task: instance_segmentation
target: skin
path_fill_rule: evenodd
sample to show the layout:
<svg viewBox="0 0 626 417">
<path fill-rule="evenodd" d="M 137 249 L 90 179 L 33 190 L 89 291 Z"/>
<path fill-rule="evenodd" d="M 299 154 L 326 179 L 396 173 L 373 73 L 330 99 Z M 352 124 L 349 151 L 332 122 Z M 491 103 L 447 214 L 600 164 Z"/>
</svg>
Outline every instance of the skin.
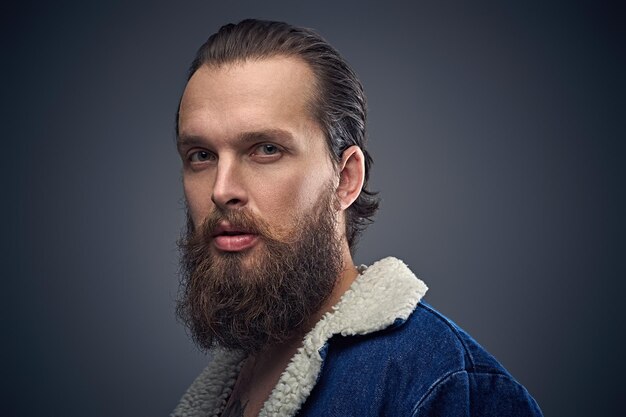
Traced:
<svg viewBox="0 0 626 417">
<path fill-rule="evenodd" d="M 359 195 L 364 181 L 364 160 L 362 151 L 356 146 L 348 147 L 337 165 L 331 160 L 322 130 L 310 114 L 310 104 L 314 86 L 314 75 L 306 63 L 295 57 L 276 56 L 269 58 L 231 63 L 220 66 L 203 66 L 190 78 L 183 95 L 179 111 L 179 127 L 178 150 L 183 162 L 183 183 L 190 214 L 195 227 L 199 227 L 207 215 L 217 207 L 223 210 L 247 209 L 254 217 L 264 220 L 279 239 L 291 236 L 301 214 L 310 212 L 331 183 L 338 200 L 336 233 L 342 242 L 342 258 L 344 269 L 330 298 L 310 321 L 310 328 L 335 304 L 357 276 L 345 236 L 345 211 Z M 300 340 L 293 340 L 279 346 L 271 346 L 248 360 L 242 370 L 226 410 L 241 409 L 246 417 L 257 414 L 300 344 Z M 259 240 L 245 250 L 244 263 L 258 252 L 263 240 Z M 218 256 L 221 250 L 213 244 L 211 248 Z"/>
</svg>

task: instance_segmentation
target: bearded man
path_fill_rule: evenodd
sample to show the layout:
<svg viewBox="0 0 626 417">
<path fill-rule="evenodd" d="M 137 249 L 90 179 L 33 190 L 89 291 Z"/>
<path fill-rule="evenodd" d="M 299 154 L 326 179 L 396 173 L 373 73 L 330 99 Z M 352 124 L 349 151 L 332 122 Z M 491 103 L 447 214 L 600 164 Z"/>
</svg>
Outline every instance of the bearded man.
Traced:
<svg viewBox="0 0 626 417">
<path fill-rule="evenodd" d="M 338 52 L 313 31 L 278 22 L 247 20 L 223 27 L 202 46 L 192 64 L 177 116 L 177 147 L 183 163 L 183 182 L 188 211 L 188 230 L 180 242 L 182 279 L 178 313 L 199 346 L 211 352 L 212 362 L 190 386 L 172 416 L 484 416 L 537 416 L 542 414 L 531 396 L 495 359 L 453 323 L 420 300 L 428 288 L 399 260 L 388 257 L 368 267 L 354 267 L 352 257 L 359 236 L 378 209 L 378 198 L 367 188 L 371 160 L 365 145 L 366 100 L 359 79 Z"/>
</svg>

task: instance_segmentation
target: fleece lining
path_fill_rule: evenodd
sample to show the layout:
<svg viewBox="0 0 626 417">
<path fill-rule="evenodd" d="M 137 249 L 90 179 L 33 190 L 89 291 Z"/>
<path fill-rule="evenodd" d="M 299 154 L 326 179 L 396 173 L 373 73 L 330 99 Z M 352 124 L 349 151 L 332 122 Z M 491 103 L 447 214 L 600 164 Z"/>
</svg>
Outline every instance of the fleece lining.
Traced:
<svg viewBox="0 0 626 417">
<path fill-rule="evenodd" d="M 368 267 L 361 267 L 361 273 L 335 306 L 316 325 L 304 338 L 303 345 L 293 357 L 260 412 L 259 417 L 277 416 L 286 417 L 295 415 L 309 395 L 314 386 L 321 368 L 322 360 L 319 351 L 333 335 L 340 334 L 344 336 L 367 334 L 381 330 L 391 325 L 398 319 L 406 320 L 413 311 L 427 290 L 427 286 L 413 274 L 403 262 L 393 257 L 387 257 Z M 204 416 L 219 417 L 227 402 L 245 357 L 241 352 L 217 349 L 213 352 L 213 360 L 196 379 L 184 395 L 172 415 L 178 417 L 197 417 Z"/>
</svg>

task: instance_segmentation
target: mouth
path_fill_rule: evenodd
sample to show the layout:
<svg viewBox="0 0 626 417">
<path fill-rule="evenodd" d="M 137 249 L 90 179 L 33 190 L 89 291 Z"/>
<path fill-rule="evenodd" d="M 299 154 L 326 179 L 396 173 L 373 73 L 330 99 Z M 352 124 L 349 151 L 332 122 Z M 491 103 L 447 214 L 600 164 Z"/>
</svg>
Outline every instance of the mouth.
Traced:
<svg viewBox="0 0 626 417">
<path fill-rule="evenodd" d="M 237 252 L 247 250 L 256 244 L 258 240 L 258 234 L 231 225 L 227 223 L 221 223 L 215 230 L 213 234 L 212 234 L 214 247 L 219 250 L 229 252 Z"/>
</svg>

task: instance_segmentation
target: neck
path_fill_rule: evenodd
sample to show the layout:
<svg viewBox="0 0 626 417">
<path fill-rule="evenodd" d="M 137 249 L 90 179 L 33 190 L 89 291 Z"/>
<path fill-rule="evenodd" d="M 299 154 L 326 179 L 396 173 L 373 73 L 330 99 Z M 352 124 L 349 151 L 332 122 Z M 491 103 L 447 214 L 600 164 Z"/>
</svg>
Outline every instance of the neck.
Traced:
<svg viewBox="0 0 626 417">
<path fill-rule="evenodd" d="M 344 267 L 339 277 L 333 290 L 327 300 L 323 304 L 321 308 L 312 316 L 307 330 L 309 330 L 316 325 L 326 313 L 332 310 L 332 307 L 336 305 L 345 292 L 348 290 L 359 274 L 357 268 L 353 265 L 351 257 L 348 263 L 344 263 Z"/>
<path fill-rule="evenodd" d="M 291 339 L 283 343 L 274 345 L 270 345 L 255 355 L 256 361 L 264 361 L 264 359 L 277 358 L 286 355 L 290 358 L 302 344 L 302 337 L 307 333 L 318 323 L 327 312 L 331 311 L 333 307 L 337 304 L 343 295 L 350 287 L 360 273 L 355 266 L 348 248 L 346 244 L 342 252 L 343 264 L 343 268 L 338 277 L 332 292 L 316 313 L 311 316 L 306 326 Z"/>
</svg>

